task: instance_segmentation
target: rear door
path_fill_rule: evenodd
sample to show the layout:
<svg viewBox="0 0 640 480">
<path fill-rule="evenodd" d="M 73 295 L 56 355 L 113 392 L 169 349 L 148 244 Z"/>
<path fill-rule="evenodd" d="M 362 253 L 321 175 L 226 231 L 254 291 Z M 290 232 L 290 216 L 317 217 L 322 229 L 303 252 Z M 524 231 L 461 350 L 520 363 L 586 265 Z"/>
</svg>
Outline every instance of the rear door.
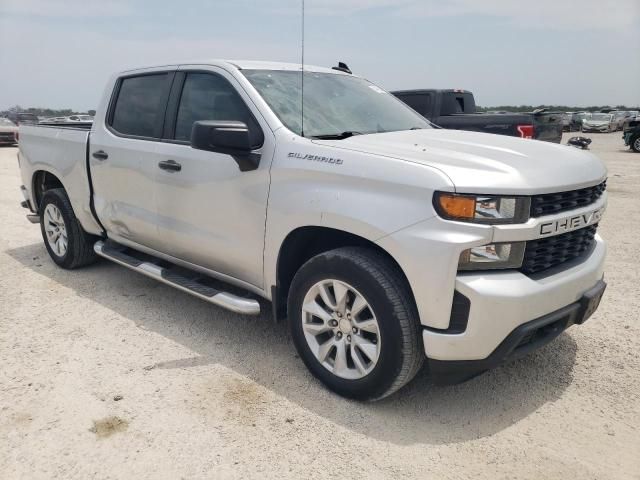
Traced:
<svg viewBox="0 0 640 480">
<path fill-rule="evenodd" d="M 94 191 L 94 202 L 98 217 L 111 238 L 126 244 L 133 243 L 157 250 L 161 249 L 162 243 L 158 237 L 156 195 L 159 156 L 158 151 L 162 134 L 165 111 L 174 73 L 166 70 L 147 71 L 119 78 L 116 82 L 106 117 L 97 123 L 90 138 L 89 160 Z"/>
<path fill-rule="evenodd" d="M 179 163 L 179 171 L 173 170 L 157 169 L 158 181 L 157 201 L 159 217 L 159 232 L 164 242 L 163 250 L 178 259 L 260 288 L 263 286 L 263 256 L 266 213 L 269 184 L 269 170 L 275 146 L 273 134 L 250 98 L 232 75 L 217 67 L 183 66 L 176 74 L 165 124 L 165 135 L 160 161 Z M 190 145 L 191 130 L 194 122 L 201 120 L 230 120 L 241 121 L 249 125 L 255 152 L 260 154 L 260 163 L 256 170 L 243 171 L 232 155 L 194 149 Z"/>
</svg>

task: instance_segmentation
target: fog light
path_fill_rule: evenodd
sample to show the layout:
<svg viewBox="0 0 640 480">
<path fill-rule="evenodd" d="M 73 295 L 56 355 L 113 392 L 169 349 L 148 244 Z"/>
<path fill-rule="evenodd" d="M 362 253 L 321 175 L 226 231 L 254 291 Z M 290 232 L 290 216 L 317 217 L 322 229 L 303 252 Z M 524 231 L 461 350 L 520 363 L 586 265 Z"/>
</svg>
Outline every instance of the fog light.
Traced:
<svg viewBox="0 0 640 480">
<path fill-rule="evenodd" d="M 525 247 L 525 242 L 515 242 L 513 243 L 495 243 L 471 248 L 462 252 L 460 256 L 458 270 L 467 270 L 506 269 L 519 268 L 522 264 Z"/>
</svg>

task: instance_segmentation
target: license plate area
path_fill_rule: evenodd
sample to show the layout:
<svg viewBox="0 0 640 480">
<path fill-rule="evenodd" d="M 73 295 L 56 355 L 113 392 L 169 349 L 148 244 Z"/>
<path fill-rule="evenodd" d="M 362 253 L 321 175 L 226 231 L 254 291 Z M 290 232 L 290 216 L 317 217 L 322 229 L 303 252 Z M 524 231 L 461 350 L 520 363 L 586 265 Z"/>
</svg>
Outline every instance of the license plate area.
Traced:
<svg viewBox="0 0 640 480">
<path fill-rule="evenodd" d="M 583 324 L 597 310 L 607 285 L 602 279 L 596 285 L 583 294 L 582 298 L 580 300 L 581 307 L 576 319 L 575 324 Z"/>
</svg>

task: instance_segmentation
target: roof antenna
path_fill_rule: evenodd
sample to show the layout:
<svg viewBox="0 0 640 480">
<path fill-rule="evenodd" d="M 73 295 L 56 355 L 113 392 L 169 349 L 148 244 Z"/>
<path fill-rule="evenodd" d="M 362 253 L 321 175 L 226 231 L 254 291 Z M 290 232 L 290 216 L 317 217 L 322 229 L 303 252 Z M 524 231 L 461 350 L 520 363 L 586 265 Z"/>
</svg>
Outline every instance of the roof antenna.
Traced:
<svg viewBox="0 0 640 480">
<path fill-rule="evenodd" d="M 352 72 L 349 68 L 346 63 L 342 62 L 338 62 L 338 66 L 335 66 L 331 68 L 334 70 L 341 71 L 350 74 L 352 74 Z"/>
<path fill-rule="evenodd" d="M 301 41 L 301 136 L 304 137 L 304 73 L 304 51 L 305 17 L 305 0 L 301 0 L 302 6 L 302 18 Z"/>
</svg>

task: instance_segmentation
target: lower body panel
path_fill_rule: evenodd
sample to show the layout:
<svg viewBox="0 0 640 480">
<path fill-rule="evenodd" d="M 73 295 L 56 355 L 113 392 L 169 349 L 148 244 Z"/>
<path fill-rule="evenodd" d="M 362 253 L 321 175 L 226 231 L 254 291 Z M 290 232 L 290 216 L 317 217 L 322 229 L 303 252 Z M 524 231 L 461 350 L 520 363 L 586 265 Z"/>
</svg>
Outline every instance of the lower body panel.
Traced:
<svg viewBox="0 0 640 480">
<path fill-rule="evenodd" d="M 487 358 L 479 360 L 452 360 L 448 361 L 429 359 L 428 363 L 433 382 L 439 384 L 454 384 L 470 379 L 507 361 L 519 358 L 551 342 L 570 326 L 583 324 L 595 311 L 598 307 L 606 286 L 605 282 L 601 280 L 596 285 L 586 292 L 580 300 L 549 314 L 523 324 L 512 331 Z"/>
</svg>

